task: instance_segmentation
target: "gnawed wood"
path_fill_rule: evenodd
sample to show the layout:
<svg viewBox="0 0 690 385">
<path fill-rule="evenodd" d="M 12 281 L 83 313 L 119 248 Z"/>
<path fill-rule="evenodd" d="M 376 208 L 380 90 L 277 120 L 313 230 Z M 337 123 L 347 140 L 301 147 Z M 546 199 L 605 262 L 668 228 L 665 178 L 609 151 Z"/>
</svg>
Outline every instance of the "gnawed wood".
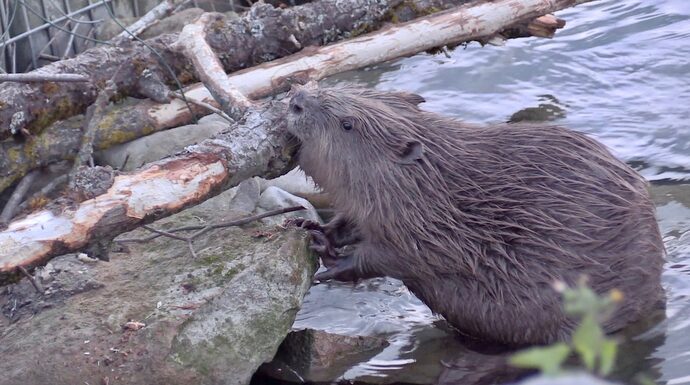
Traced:
<svg viewBox="0 0 690 385">
<path fill-rule="evenodd" d="M 42 263 L 56 252 L 65 252 L 82 248 L 93 238 L 104 236 L 112 232 L 113 235 L 135 228 L 143 221 L 151 221 L 160 213 L 168 215 L 178 211 L 209 196 L 212 192 L 217 191 L 229 177 L 228 170 L 222 159 L 211 154 L 191 154 L 181 159 L 173 159 L 150 165 L 134 175 L 124 175 L 116 177 L 113 185 L 108 192 L 93 199 L 82 202 L 76 210 L 68 210 L 61 212 L 46 210 L 32 214 L 23 219 L 11 223 L 0 235 L 0 247 L 2 251 L 0 262 L 0 272 L 10 272 L 19 266 Z"/>
</svg>

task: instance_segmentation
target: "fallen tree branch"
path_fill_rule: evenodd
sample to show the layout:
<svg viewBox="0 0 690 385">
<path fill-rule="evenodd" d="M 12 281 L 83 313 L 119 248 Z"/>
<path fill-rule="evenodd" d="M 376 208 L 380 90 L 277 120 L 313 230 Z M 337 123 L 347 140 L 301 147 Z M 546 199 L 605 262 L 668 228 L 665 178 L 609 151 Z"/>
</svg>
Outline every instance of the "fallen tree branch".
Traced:
<svg viewBox="0 0 690 385">
<path fill-rule="evenodd" d="M 180 35 L 175 47 L 183 52 L 192 62 L 202 82 L 213 97 L 219 104 L 221 109 L 234 120 L 239 120 L 245 113 L 251 102 L 246 96 L 238 91 L 230 82 L 219 59 L 206 41 L 205 27 L 221 21 L 224 15 L 215 13 L 205 13 L 194 23 L 186 25 Z"/>
<path fill-rule="evenodd" d="M 208 103 L 199 100 L 193 99 L 187 99 L 188 102 L 206 109 L 211 112 L 217 114 L 230 123 L 234 123 L 234 120 L 228 116 L 225 112 Z M 175 92 L 171 92 L 170 95 L 180 100 L 184 100 L 181 94 Z"/>
<path fill-rule="evenodd" d="M 22 202 L 17 208 L 16 213 L 20 213 L 27 209 L 32 202 L 39 199 L 47 199 L 48 196 L 57 189 L 61 187 L 68 182 L 68 174 L 64 174 L 59 176 L 54 179 L 49 183 L 42 188 L 32 196 Z"/>
<path fill-rule="evenodd" d="M 19 83 L 48 82 L 88 82 L 90 79 L 86 76 L 78 74 L 44 74 L 37 72 L 33 72 L 31 73 L 22 73 L 0 74 L 0 82 L 15 82 Z"/>
<path fill-rule="evenodd" d="M 108 80 L 105 87 L 99 94 L 94 104 L 89 107 L 85 118 L 84 131 L 80 150 L 75 159 L 72 171 L 72 175 L 82 166 L 86 164 L 94 168 L 93 155 L 93 145 L 97 130 L 98 122 L 102 121 L 104 111 L 113 96 L 117 90 L 114 81 Z"/>
<path fill-rule="evenodd" d="M 47 210 L 37 212 L 9 224 L 8 228 L 0 233 L 0 275 L 13 271 L 16 266 L 27 266 L 42 263 L 54 255 L 83 248 L 91 242 L 102 240 L 105 234 L 112 237 L 210 198 L 221 190 L 233 186 L 250 177 L 258 175 L 270 178 L 291 170 L 294 150 L 286 133 L 283 103 L 275 103 L 250 107 L 241 124 L 236 124 L 227 132 L 188 148 L 186 153 L 148 165 L 133 173 L 117 176 L 107 193 L 83 202 L 74 210 L 64 210 L 57 214 Z M 282 60 L 234 75 L 229 79 L 241 91 L 250 96 L 270 92 L 287 85 L 295 73 L 306 79 L 311 79 L 445 45 L 450 45 L 481 37 L 491 36 L 517 20 L 530 19 L 586 0 L 495 0 L 491 2 L 468 5 L 427 17 L 416 22 L 398 25 L 379 33 L 385 38 L 376 40 L 372 35 L 353 39 L 347 44 L 342 43 L 301 53 L 291 60 Z M 205 94 L 199 89 L 195 89 L 196 96 Z M 172 108 L 174 102 L 158 108 Z M 428 37 L 423 42 L 418 36 Z"/>
<path fill-rule="evenodd" d="M 17 211 L 18 207 L 24 198 L 36 178 L 40 174 L 39 170 L 34 170 L 26 175 L 18 184 L 11 196 L 3 208 L 2 212 L 0 214 L 0 228 L 4 227 L 14 216 Z"/>
<path fill-rule="evenodd" d="M 151 236 L 142 238 L 126 238 L 115 240 L 119 243 L 144 243 L 163 236 L 173 239 L 184 241 L 188 246 L 193 257 L 196 258 L 196 253 L 193 246 L 193 241 L 209 231 L 216 229 L 234 226 L 240 226 L 246 224 L 265 218 L 285 214 L 306 209 L 301 206 L 290 207 L 272 210 L 262 213 L 238 219 L 201 226 L 186 226 L 168 230 L 160 230 L 147 225 L 141 227 L 155 234 Z M 193 230 L 199 230 L 187 237 L 174 234 L 174 233 L 184 231 L 190 231 Z"/>
<path fill-rule="evenodd" d="M 142 17 L 140 18 L 111 40 L 112 44 L 119 45 L 125 41 L 133 39 L 135 36 L 139 36 L 143 31 L 156 22 L 172 13 L 181 2 L 182 1 L 165 0 L 154 7 Z"/>
</svg>

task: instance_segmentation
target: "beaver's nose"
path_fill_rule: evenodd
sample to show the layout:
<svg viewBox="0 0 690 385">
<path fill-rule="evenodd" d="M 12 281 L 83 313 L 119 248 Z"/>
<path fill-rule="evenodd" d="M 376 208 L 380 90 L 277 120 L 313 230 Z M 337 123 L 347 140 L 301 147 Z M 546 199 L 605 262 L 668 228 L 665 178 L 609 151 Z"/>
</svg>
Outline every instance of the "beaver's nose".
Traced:
<svg viewBox="0 0 690 385">
<path fill-rule="evenodd" d="M 307 97 L 306 92 L 302 91 L 297 91 L 291 99 L 289 103 L 289 107 L 291 112 L 297 114 L 301 114 L 304 109 Z"/>
</svg>

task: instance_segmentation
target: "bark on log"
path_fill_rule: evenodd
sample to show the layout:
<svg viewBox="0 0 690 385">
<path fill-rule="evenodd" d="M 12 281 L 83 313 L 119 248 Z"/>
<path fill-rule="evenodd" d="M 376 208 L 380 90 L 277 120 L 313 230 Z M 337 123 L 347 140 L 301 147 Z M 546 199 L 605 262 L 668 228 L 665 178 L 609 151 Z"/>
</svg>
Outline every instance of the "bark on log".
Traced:
<svg viewBox="0 0 690 385">
<path fill-rule="evenodd" d="M 227 78 L 227 89 L 235 88 L 253 100 L 283 91 L 291 81 L 313 80 L 337 73 L 412 54 L 444 44 L 448 41 L 461 42 L 486 38 L 509 27 L 515 29 L 514 23 L 524 19 L 529 20 L 549 10 L 561 9 L 580 1 L 561 0 L 552 5 L 548 2 L 540 0 L 515 0 L 503 2 L 498 8 L 491 3 L 463 6 L 469 9 L 488 7 L 484 16 L 497 19 L 492 24 L 486 23 L 483 30 L 467 29 L 475 25 L 461 13 L 457 19 L 449 17 L 449 22 L 457 24 L 439 32 L 427 30 L 423 28 L 407 30 L 400 24 L 394 25 L 383 31 L 353 39 L 322 48 L 309 47 L 294 55 L 235 73 Z M 95 148 L 102 149 L 158 131 L 189 123 L 194 117 L 184 102 L 176 99 L 164 105 L 148 99 L 134 104 L 127 103 L 121 106 L 113 106 L 96 129 Z M 27 139 L 27 146 L 9 141 L 0 144 L 0 193 L 30 170 L 59 160 L 70 159 L 77 150 L 72 147 L 75 141 L 60 137 L 65 130 L 64 123 L 59 123 L 39 135 Z M 219 107 L 203 83 L 188 87 L 186 98 Z M 196 114 L 208 114 L 207 110 L 192 104 L 192 111 Z M 417 41 L 418 36 L 440 36 L 434 41 Z M 513 7 L 517 2 L 530 3 L 525 8 Z M 393 44 L 385 42 L 391 38 L 399 39 Z M 398 37 L 390 35 L 395 32 L 404 34 Z M 447 40 L 448 32 L 457 32 Z M 510 10 L 519 8 L 523 11 L 515 13 Z M 57 145 L 63 148 L 61 157 Z"/>
<path fill-rule="evenodd" d="M 268 4 L 256 3 L 240 20 L 217 22 L 207 28 L 207 41 L 217 54 L 227 73 L 291 54 L 305 46 L 326 44 L 341 38 L 374 30 L 409 7 L 397 10 L 406 0 L 323 0 L 290 8 L 275 8 Z M 25 130 L 33 135 L 40 132 L 54 122 L 83 112 L 87 106 L 94 102 L 99 90 L 118 68 L 122 65 L 119 76 L 115 80 L 120 95 L 148 96 L 139 89 L 139 79 L 147 70 L 169 85 L 174 84 L 172 76 L 159 62 L 158 57 L 139 41 L 133 41 L 122 45 L 93 48 L 74 58 L 53 63 L 36 71 L 46 74 L 80 74 L 89 77 L 89 84 L 69 83 L 18 84 L 6 83 L 0 84 L 0 141 Z M 168 34 L 148 40 L 147 44 L 160 54 L 182 82 L 187 84 L 196 80 L 192 65 L 187 59 L 170 48 L 178 39 L 178 34 Z M 416 7 L 398 18 L 406 19 L 449 5 L 464 3 L 470 0 L 425 0 L 426 7 Z"/>
<path fill-rule="evenodd" d="M 288 145 L 289 140 L 284 129 L 284 105 L 275 103 L 265 109 L 251 107 L 242 124 L 238 124 L 229 132 L 190 147 L 187 153 L 146 166 L 138 171 L 117 177 L 114 184 L 107 193 L 81 203 L 75 210 L 67 209 L 57 214 L 47 210 L 34 213 L 25 218 L 11 223 L 8 228 L 0 233 L 0 281 L 19 266 L 29 266 L 42 263 L 54 255 L 83 248 L 91 242 L 106 239 L 209 198 L 221 189 L 232 186 L 249 177 L 260 175 L 268 177 L 276 176 L 290 169 L 293 150 Z M 370 36 L 365 36 L 343 43 L 324 48 L 316 55 L 308 56 L 301 54 L 299 60 L 274 63 L 231 77 L 237 80 L 240 91 L 251 91 L 238 79 L 259 79 L 258 72 L 273 74 L 265 78 L 272 80 L 278 70 L 300 63 L 301 70 L 309 76 L 317 77 L 332 73 L 328 70 L 313 68 L 313 64 L 334 64 L 342 70 L 363 64 L 348 58 L 360 50 L 370 49 L 379 55 L 362 53 L 365 65 L 374 60 L 389 60 L 395 57 L 480 36 L 488 36 L 519 19 L 536 17 L 585 0 L 495 0 L 491 2 L 465 6 L 379 32 L 385 39 L 374 39 Z M 424 45 L 417 40 L 419 36 L 430 37 Z M 255 91 L 266 92 L 265 88 L 254 83 Z M 264 80 L 268 88 L 272 82 Z"/>
</svg>

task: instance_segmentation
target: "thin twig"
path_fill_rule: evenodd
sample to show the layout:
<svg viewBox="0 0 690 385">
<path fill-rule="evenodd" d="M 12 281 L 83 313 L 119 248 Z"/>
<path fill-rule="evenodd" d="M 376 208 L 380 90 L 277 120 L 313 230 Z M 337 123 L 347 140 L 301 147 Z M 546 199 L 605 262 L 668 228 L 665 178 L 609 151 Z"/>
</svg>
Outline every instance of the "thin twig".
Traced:
<svg viewBox="0 0 690 385">
<path fill-rule="evenodd" d="M 186 226 L 164 231 L 146 225 L 141 227 L 156 234 L 147 237 L 139 238 L 133 238 L 114 240 L 118 243 L 142 243 L 150 241 L 160 236 L 163 236 L 178 240 L 185 241 L 193 258 L 198 258 L 193 246 L 193 241 L 200 236 L 211 230 L 220 228 L 243 225 L 248 223 L 268 217 L 274 216 L 296 211 L 304 210 L 305 208 L 299 205 L 291 207 L 273 210 L 243 218 L 218 223 L 214 223 L 204 226 Z M 183 231 L 189 231 L 192 230 L 199 230 L 188 237 L 180 236 L 172 233 Z"/>
<path fill-rule="evenodd" d="M 17 267 L 22 274 L 27 278 L 34 288 L 40 295 L 44 295 L 45 293 L 43 288 L 28 271 L 22 266 L 17 266 Z"/>
<path fill-rule="evenodd" d="M 188 102 L 197 105 L 206 109 L 220 116 L 224 119 L 231 123 L 235 123 L 235 121 L 230 118 L 226 113 L 219 109 L 207 103 L 189 98 L 191 99 L 187 99 Z M 175 92 L 171 92 L 170 95 L 181 100 L 184 100 L 180 94 Z"/>
<path fill-rule="evenodd" d="M 73 176 L 81 166 L 87 163 L 93 168 L 93 142 L 95 138 L 95 134 L 98 124 L 102 119 L 103 112 L 106 108 L 111 98 L 117 91 L 117 86 L 114 80 L 122 66 L 115 71 L 112 78 L 106 82 L 105 88 L 99 92 L 95 102 L 87 110 L 84 125 L 84 132 L 82 138 L 82 144 L 73 166 L 72 171 Z"/>
<path fill-rule="evenodd" d="M 193 244 L 192 240 L 187 240 L 188 248 L 190 251 L 190 253 L 194 259 L 198 259 L 198 257 L 193 246 Z"/>
<path fill-rule="evenodd" d="M 163 236 L 183 241 L 187 241 L 190 240 L 186 237 L 180 236 L 161 230 L 156 229 L 148 225 L 144 225 L 143 228 L 147 230 Z"/>
<path fill-rule="evenodd" d="M 24 176 L 24 177 L 17 185 L 10 198 L 7 202 L 0 214 L 0 225 L 9 223 L 14 216 L 18 207 L 24 198 L 24 197 L 40 172 L 39 170 L 33 170 Z"/>
<path fill-rule="evenodd" d="M 139 35 L 156 22 L 168 15 L 174 10 L 176 5 L 174 0 L 165 0 L 154 7 L 144 15 L 111 40 L 114 44 L 118 45 L 125 41 L 130 40 Z"/>
<path fill-rule="evenodd" d="M 65 50 L 62 56 L 63 60 L 64 59 L 68 58 L 69 53 L 72 48 L 76 34 L 76 33 L 80 26 L 79 24 L 75 23 L 71 33 L 65 46 Z"/>
<path fill-rule="evenodd" d="M 16 212 L 20 213 L 24 211 L 34 197 L 44 196 L 48 196 L 52 192 L 68 181 L 68 174 L 63 174 L 54 179 L 39 191 L 23 202 L 18 206 Z"/>
<path fill-rule="evenodd" d="M 87 76 L 78 74 L 47 74 L 37 73 L 32 73 L 0 74 L 0 82 L 18 82 L 22 83 L 35 82 L 87 82 L 91 80 Z"/>
</svg>

